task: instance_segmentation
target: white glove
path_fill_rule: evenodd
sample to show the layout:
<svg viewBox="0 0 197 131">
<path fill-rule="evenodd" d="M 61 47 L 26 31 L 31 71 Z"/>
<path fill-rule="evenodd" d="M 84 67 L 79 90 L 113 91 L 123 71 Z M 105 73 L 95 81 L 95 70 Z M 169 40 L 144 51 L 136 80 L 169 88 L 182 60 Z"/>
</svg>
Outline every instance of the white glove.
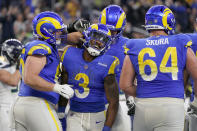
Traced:
<svg viewBox="0 0 197 131">
<path fill-rule="evenodd" d="M 58 93 L 64 97 L 68 99 L 72 98 L 74 94 L 74 90 L 70 87 L 72 87 L 72 85 L 65 84 L 63 85 L 55 84 L 55 85 L 53 89 L 54 92 Z"/>
<path fill-rule="evenodd" d="M 197 97 L 194 97 L 194 99 L 192 103 L 190 104 L 193 106 L 197 108 Z"/>
</svg>

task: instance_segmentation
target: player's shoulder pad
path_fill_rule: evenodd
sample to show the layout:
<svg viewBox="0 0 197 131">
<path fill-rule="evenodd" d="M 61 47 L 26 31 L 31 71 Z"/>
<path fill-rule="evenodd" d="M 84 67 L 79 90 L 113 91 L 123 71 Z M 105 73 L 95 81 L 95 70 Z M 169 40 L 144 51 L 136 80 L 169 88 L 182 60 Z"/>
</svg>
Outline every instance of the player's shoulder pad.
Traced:
<svg viewBox="0 0 197 131">
<path fill-rule="evenodd" d="M 130 50 L 134 48 L 136 44 L 137 43 L 139 43 L 137 41 L 141 39 L 129 39 L 124 46 L 124 51 L 125 55 L 131 54 L 130 53 L 131 51 Z"/>
<path fill-rule="evenodd" d="M 119 59 L 117 57 L 113 56 L 114 58 L 113 62 L 112 62 L 108 71 L 108 74 L 114 74 L 115 73 L 115 69 L 120 63 Z"/>
<path fill-rule="evenodd" d="M 121 43 L 119 44 L 124 45 L 129 39 L 129 38 L 122 36 L 119 38 L 119 42 L 117 43 Z"/>
<path fill-rule="evenodd" d="M 192 42 L 192 46 L 193 45 L 197 46 L 197 33 L 189 33 L 185 34 L 187 35 L 191 38 Z"/>
<path fill-rule="evenodd" d="M 102 55 L 102 59 L 100 60 L 98 64 L 102 65 L 106 65 L 106 66 L 108 69 L 108 74 L 114 74 L 115 72 L 116 67 L 120 64 L 120 62 L 118 58 L 114 56 L 108 55 Z"/>
<path fill-rule="evenodd" d="M 25 52 L 28 54 L 26 55 L 50 55 L 52 52 L 52 46 L 47 43 L 48 42 L 37 40 L 33 40 L 35 41 L 30 42 L 25 46 L 25 50 L 23 49 L 22 53 Z"/>
<path fill-rule="evenodd" d="M 122 36 L 121 35 L 120 40 L 124 42 L 129 40 L 129 38 Z"/>
<path fill-rule="evenodd" d="M 183 34 L 182 33 L 180 34 L 175 35 L 179 40 L 180 44 L 181 43 L 186 47 L 190 47 L 192 45 L 192 41 L 191 37 L 187 36 L 189 35 Z"/>
<path fill-rule="evenodd" d="M 67 45 L 67 46 L 63 48 L 63 52 L 61 56 L 61 61 L 63 62 L 65 55 L 71 50 L 78 50 L 80 49 L 75 46 L 71 45 Z"/>
</svg>

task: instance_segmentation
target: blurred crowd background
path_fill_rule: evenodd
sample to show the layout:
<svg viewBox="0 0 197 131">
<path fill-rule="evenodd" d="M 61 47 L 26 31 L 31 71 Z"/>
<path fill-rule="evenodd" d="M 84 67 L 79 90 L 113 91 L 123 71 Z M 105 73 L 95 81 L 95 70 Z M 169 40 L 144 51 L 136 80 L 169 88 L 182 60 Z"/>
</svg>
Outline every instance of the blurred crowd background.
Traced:
<svg viewBox="0 0 197 131">
<path fill-rule="evenodd" d="M 4 41 L 9 38 L 16 38 L 25 43 L 29 40 L 33 38 L 32 29 L 32 21 L 35 15 L 43 11 L 54 11 L 60 15 L 61 15 L 65 23 L 68 24 L 72 22 L 78 18 L 83 18 L 91 21 L 91 23 L 95 23 L 98 21 L 99 15 L 103 8 L 110 4 L 116 4 L 121 6 L 126 13 L 127 17 L 127 24 L 124 33 L 124 35 L 130 38 L 138 38 L 147 37 L 148 34 L 143 27 L 145 14 L 148 9 L 153 5 L 158 4 L 163 4 L 167 6 L 172 10 L 176 17 L 176 33 L 182 33 L 193 32 L 197 31 L 197 24 L 196 20 L 197 14 L 197 0 L 0 0 L 0 45 Z"/>
</svg>

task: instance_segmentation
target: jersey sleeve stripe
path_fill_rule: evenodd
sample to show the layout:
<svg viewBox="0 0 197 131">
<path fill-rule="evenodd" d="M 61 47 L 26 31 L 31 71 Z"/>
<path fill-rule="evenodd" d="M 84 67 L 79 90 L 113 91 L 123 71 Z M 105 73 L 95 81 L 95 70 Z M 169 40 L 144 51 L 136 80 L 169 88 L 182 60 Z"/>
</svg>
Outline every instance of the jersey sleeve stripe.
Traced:
<svg viewBox="0 0 197 131">
<path fill-rule="evenodd" d="M 64 58 L 65 55 L 68 49 L 69 48 L 66 48 L 63 53 L 61 57 L 61 61 L 63 62 Z"/>
<path fill-rule="evenodd" d="M 184 46 L 189 47 L 192 45 L 192 41 L 190 39 L 189 43 L 188 41 L 186 45 Z"/>
<path fill-rule="evenodd" d="M 114 74 L 116 66 L 120 64 L 119 59 L 117 57 L 113 56 L 115 59 L 111 65 L 109 69 L 108 74 Z"/>
<path fill-rule="evenodd" d="M 29 50 L 28 55 L 32 55 L 35 50 L 42 49 L 46 50 L 47 49 L 41 46 L 37 46 L 39 45 L 35 46 L 34 46 Z"/>
<path fill-rule="evenodd" d="M 25 48 L 23 48 L 21 54 L 25 54 Z"/>
<path fill-rule="evenodd" d="M 48 54 L 51 54 L 52 50 L 51 52 L 51 48 L 44 44 L 37 44 L 40 46 L 44 47 L 48 52 Z"/>
<path fill-rule="evenodd" d="M 21 67 L 22 65 L 22 74 L 21 74 L 23 77 L 24 73 L 24 61 L 21 57 L 20 62 Z"/>
<path fill-rule="evenodd" d="M 129 48 L 127 48 L 126 44 L 122 47 L 124 47 L 124 54 L 128 54 L 127 53 L 129 50 Z"/>
</svg>

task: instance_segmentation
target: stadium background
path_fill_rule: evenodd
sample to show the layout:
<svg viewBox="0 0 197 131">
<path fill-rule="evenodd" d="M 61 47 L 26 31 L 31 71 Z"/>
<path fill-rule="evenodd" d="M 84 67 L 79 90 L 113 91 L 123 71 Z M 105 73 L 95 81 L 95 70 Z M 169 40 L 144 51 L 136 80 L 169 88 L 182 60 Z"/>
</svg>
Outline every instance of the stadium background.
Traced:
<svg viewBox="0 0 197 131">
<path fill-rule="evenodd" d="M 148 34 L 142 26 L 144 23 L 144 19 L 145 13 L 149 7 L 155 4 L 164 4 L 168 6 L 174 13 L 176 17 L 176 33 L 180 33 L 193 32 L 197 29 L 197 24 L 196 20 L 197 14 L 197 0 L 0 0 L 0 44 L 4 41 L 9 38 L 16 38 L 20 40 L 25 43 L 30 39 L 32 39 L 32 25 L 31 25 L 33 17 L 38 13 L 44 11 L 51 10 L 56 12 L 61 15 L 66 25 L 67 24 L 72 22 L 78 18 L 83 18 L 89 20 L 93 23 L 97 22 L 99 15 L 100 11 L 105 7 L 110 4 L 115 4 L 119 5 L 123 8 L 126 13 L 127 17 L 127 24 L 124 33 L 124 35 L 130 38 L 135 38 L 146 37 Z"/>
</svg>

